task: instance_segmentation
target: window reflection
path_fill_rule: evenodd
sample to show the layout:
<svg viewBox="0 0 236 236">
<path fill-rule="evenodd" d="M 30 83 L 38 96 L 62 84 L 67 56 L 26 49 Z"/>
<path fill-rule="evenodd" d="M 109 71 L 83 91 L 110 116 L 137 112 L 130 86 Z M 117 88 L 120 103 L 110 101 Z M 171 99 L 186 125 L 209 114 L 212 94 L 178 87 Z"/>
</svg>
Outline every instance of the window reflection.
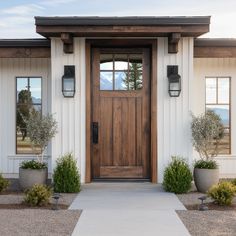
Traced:
<svg viewBox="0 0 236 236">
<path fill-rule="evenodd" d="M 128 72 L 115 72 L 115 90 L 129 90 Z"/>
<path fill-rule="evenodd" d="M 100 70 L 113 70 L 113 55 L 111 54 L 101 54 L 100 57 Z"/>
<path fill-rule="evenodd" d="M 128 55 L 126 54 L 118 54 L 114 55 L 115 70 L 128 70 Z"/>
<path fill-rule="evenodd" d="M 214 78 L 207 78 L 206 81 L 206 103 L 216 103 L 216 79 Z"/>
<path fill-rule="evenodd" d="M 130 54 L 125 54 L 121 53 L 121 54 L 115 53 L 117 54 L 100 54 L 100 90 L 138 90 L 142 89 L 143 85 L 142 68 L 143 70 L 142 59 L 142 53 Z"/>
<path fill-rule="evenodd" d="M 229 103 L 229 79 L 227 78 L 218 78 L 218 103 L 225 104 L 225 103 Z"/>
<path fill-rule="evenodd" d="M 224 137 L 221 141 L 219 145 L 219 154 L 230 154 L 230 148 L 231 150 L 230 143 L 231 128 L 230 119 L 230 78 L 226 78 L 216 77 L 214 78 L 206 78 L 206 110 L 211 110 L 218 114 L 221 119 L 224 126 Z"/>
<path fill-rule="evenodd" d="M 16 154 L 27 154 L 40 153 L 40 148 L 33 149 L 28 136 L 27 135 L 27 120 L 29 117 L 31 112 L 39 112 L 41 115 L 42 109 L 42 104 L 41 93 L 42 87 L 41 83 L 41 78 L 16 78 L 16 95 L 17 99 L 16 110 Z"/>
<path fill-rule="evenodd" d="M 206 109 L 209 110 L 213 111 L 221 118 L 222 122 L 225 127 L 229 127 L 229 105 L 206 105 Z"/>
<path fill-rule="evenodd" d="M 111 72 L 102 71 L 104 72 L 100 72 L 100 90 L 113 90 L 113 73 Z"/>
</svg>

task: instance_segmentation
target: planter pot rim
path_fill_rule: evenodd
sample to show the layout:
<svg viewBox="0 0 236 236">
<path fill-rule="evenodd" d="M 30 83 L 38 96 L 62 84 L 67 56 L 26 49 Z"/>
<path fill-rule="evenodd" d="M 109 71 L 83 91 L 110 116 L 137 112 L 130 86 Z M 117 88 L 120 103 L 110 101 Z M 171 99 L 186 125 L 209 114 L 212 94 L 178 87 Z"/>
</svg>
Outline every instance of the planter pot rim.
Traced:
<svg viewBox="0 0 236 236">
<path fill-rule="evenodd" d="M 219 167 L 212 169 L 213 168 L 208 169 L 210 168 L 200 168 L 194 167 L 194 169 L 201 170 L 219 170 Z"/>
<path fill-rule="evenodd" d="M 47 170 L 49 168 L 46 168 L 48 167 L 39 169 L 25 168 L 19 167 L 19 169 L 26 170 Z"/>
</svg>

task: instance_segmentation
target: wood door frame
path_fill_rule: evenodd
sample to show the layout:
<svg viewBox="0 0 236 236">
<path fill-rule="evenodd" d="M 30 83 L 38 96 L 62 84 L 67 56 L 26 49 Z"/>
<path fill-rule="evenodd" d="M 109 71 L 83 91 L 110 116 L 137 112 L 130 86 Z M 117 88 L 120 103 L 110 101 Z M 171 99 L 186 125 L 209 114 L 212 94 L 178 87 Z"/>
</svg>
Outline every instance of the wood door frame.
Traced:
<svg viewBox="0 0 236 236">
<path fill-rule="evenodd" d="M 151 151 L 150 155 L 151 175 L 151 179 L 150 179 L 152 183 L 157 183 L 157 159 L 158 161 L 157 152 L 157 39 L 87 39 L 86 42 L 86 105 L 86 157 L 85 180 L 86 183 L 90 183 L 92 179 L 92 174 L 91 167 L 92 169 L 91 160 L 91 148 L 92 146 L 91 137 L 92 105 L 92 85 L 91 87 L 92 78 L 91 74 L 92 70 L 91 59 L 92 47 L 112 47 L 110 46 L 120 47 L 151 46 L 151 74 L 150 78 L 151 82 L 151 102 L 150 106 L 151 120 L 151 137 L 150 145 Z"/>
</svg>

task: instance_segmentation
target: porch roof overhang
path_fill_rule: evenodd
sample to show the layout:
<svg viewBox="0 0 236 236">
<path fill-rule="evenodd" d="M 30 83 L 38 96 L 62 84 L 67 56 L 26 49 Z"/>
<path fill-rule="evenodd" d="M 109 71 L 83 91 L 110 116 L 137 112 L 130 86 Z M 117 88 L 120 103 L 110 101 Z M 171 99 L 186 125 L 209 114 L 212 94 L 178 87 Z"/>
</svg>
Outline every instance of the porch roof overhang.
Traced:
<svg viewBox="0 0 236 236">
<path fill-rule="evenodd" d="M 200 39 L 195 39 L 194 44 L 194 57 L 197 58 L 236 58 L 236 39 L 231 38 L 225 39 L 227 38 L 198 38 Z"/>
<path fill-rule="evenodd" d="M 172 33 L 178 33 L 182 36 L 186 36 L 197 37 L 205 33 L 209 32 L 210 16 L 174 17 L 145 17 L 141 16 L 137 17 L 85 17 L 81 16 L 67 17 L 43 17 L 37 16 L 35 18 L 36 32 L 46 37 L 61 37 L 61 33 L 67 33 L 73 36 L 84 37 L 147 37 L 168 36 Z"/>
<path fill-rule="evenodd" d="M 0 39 L 0 58 L 50 58 L 50 46 L 51 48 L 50 40 L 44 39 Z"/>
</svg>

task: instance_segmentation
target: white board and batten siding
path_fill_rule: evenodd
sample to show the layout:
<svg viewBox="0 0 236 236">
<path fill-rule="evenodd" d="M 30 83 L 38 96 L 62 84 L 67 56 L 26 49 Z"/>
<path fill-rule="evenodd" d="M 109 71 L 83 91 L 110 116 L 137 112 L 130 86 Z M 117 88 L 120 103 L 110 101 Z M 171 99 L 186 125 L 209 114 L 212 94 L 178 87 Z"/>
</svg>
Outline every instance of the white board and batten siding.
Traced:
<svg viewBox="0 0 236 236">
<path fill-rule="evenodd" d="M 13 178 L 18 177 L 18 170 L 20 162 L 24 160 L 31 159 L 35 158 L 35 156 L 29 155 L 16 155 L 16 86 L 16 77 L 42 77 L 42 81 L 43 91 L 42 101 L 43 113 L 46 113 L 50 111 L 50 69 L 50 59 L 42 58 L 0 58 L 0 107 L 1 107 L 0 124 L 0 173 L 4 173 L 5 177 Z M 49 169 L 51 168 L 50 155 L 50 151 L 45 158 L 48 159 Z"/>
<path fill-rule="evenodd" d="M 192 109 L 192 86 L 194 77 L 193 74 L 193 38 L 181 38 L 179 45 L 179 49 L 177 54 L 168 54 L 168 38 L 158 38 L 158 61 L 157 59 L 158 80 L 157 84 L 158 90 L 158 105 L 157 109 L 158 119 L 158 182 L 162 182 L 163 178 L 163 173 L 165 168 L 171 160 L 171 156 L 178 155 L 186 159 L 191 166 L 192 162 L 192 151 L 190 127 L 190 120 L 191 118 L 190 113 Z M 178 65 L 178 72 L 181 77 L 182 89 L 180 96 L 176 98 L 171 98 L 168 93 L 167 65 Z"/>
<path fill-rule="evenodd" d="M 84 182 L 85 180 L 85 129 L 86 124 L 85 119 L 85 115 L 86 111 L 85 106 L 86 97 L 85 90 L 85 79 L 86 77 L 85 72 L 86 68 L 85 63 L 85 38 L 74 38 L 74 54 L 67 54 L 63 53 L 63 44 L 60 38 L 51 38 L 51 65 L 52 73 L 51 84 L 52 82 L 51 93 L 52 108 L 51 110 L 58 122 L 58 133 L 52 141 L 52 166 L 55 166 L 55 160 L 62 155 L 71 152 L 77 160 L 77 164 L 81 173 L 81 181 Z M 75 65 L 76 85 L 76 90 L 74 98 L 64 98 L 62 94 L 62 77 L 64 73 L 64 65 Z"/>
<path fill-rule="evenodd" d="M 224 155 L 216 157 L 219 164 L 220 172 L 220 176 L 223 178 L 236 178 L 236 91 L 236 58 L 194 58 L 194 77 L 195 75 L 194 84 L 194 91 L 193 98 L 194 96 L 193 110 L 195 114 L 202 114 L 205 110 L 205 77 L 212 77 L 216 76 L 223 77 L 231 77 L 231 138 L 231 155 Z M 196 157 L 197 155 L 195 152 L 194 156 Z"/>
</svg>

